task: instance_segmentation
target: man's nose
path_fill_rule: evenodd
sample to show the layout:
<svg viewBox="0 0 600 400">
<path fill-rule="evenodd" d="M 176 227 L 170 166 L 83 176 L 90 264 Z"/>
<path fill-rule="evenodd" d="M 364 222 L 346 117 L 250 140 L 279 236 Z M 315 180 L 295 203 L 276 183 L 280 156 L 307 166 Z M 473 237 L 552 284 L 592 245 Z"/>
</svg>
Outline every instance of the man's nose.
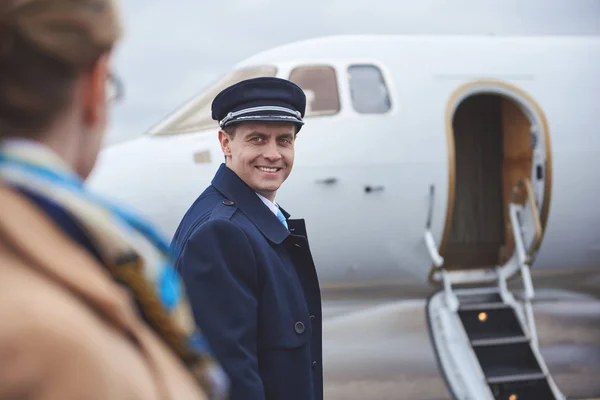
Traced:
<svg viewBox="0 0 600 400">
<path fill-rule="evenodd" d="M 275 142 L 271 142 L 266 148 L 264 153 L 263 156 L 264 158 L 269 160 L 270 161 L 277 161 L 281 159 L 282 157 L 280 153 L 276 143 Z"/>
</svg>

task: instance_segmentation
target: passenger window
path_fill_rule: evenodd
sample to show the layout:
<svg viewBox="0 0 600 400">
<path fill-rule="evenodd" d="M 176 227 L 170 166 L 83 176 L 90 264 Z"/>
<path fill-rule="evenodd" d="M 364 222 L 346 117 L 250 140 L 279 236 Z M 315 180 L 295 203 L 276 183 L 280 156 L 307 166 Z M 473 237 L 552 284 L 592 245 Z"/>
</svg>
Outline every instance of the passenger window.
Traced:
<svg viewBox="0 0 600 400">
<path fill-rule="evenodd" d="M 349 85 L 353 107 L 358 113 L 371 114 L 378 114 L 385 113 L 391 109 L 391 103 L 389 93 L 381 71 L 378 67 L 371 65 L 353 65 L 348 68 L 348 73 Z"/>
<path fill-rule="evenodd" d="M 307 99 L 307 104 L 305 116 L 329 115 L 336 114 L 340 109 L 339 95 L 336 74 L 335 70 L 331 67 L 327 66 L 308 66 L 295 68 L 290 74 L 289 80 L 297 84 L 305 92 Z"/>
</svg>

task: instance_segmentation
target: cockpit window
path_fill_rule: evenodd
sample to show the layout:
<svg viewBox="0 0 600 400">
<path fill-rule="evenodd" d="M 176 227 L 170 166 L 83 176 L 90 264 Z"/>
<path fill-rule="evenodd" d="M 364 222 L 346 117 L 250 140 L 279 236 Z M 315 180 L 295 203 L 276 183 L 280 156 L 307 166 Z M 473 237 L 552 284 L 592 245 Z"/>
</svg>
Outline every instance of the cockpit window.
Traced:
<svg viewBox="0 0 600 400">
<path fill-rule="evenodd" d="M 218 93 L 227 87 L 243 80 L 259 77 L 267 76 L 271 77 L 275 76 L 277 72 L 277 68 L 273 66 L 259 66 L 235 70 L 229 73 L 212 85 L 202 94 L 195 99 L 189 104 L 184 107 L 180 114 L 167 123 L 159 125 L 152 133 L 152 135 L 164 135 L 194 132 L 205 129 L 217 127 L 218 123 L 212 119 L 211 106 L 212 102 Z"/>
<path fill-rule="evenodd" d="M 373 65 L 353 65 L 348 68 L 348 75 L 350 91 L 353 107 L 358 113 L 369 114 L 378 114 L 385 113 L 390 110 L 391 104 L 389 92 L 382 74 L 379 68 Z"/>
<path fill-rule="evenodd" d="M 340 105 L 337 80 L 335 71 L 332 67 L 326 66 L 302 66 L 292 70 L 290 74 L 289 80 L 297 84 L 304 92 L 307 98 L 307 103 L 305 117 L 321 115 L 329 115 L 336 114 L 340 109 Z"/>
</svg>

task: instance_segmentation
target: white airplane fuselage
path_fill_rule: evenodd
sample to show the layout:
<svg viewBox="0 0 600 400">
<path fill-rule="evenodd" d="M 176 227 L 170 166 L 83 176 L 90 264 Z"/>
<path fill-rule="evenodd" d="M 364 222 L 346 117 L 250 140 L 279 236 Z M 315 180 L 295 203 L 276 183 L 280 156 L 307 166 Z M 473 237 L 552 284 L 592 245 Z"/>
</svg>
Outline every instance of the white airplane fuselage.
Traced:
<svg viewBox="0 0 600 400">
<path fill-rule="evenodd" d="M 429 218 L 432 236 L 442 252 L 452 230 L 449 224 L 462 217 L 455 207 L 461 176 L 457 171 L 460 156 L 469 153 L 456 148 L 453 125 L 456 110 L 468 96 L 488 94 L 513 103 L 532 127 L 512 136 L 527 135 L 526 143 L 534 142 L 526 164 L 540 210 L 544 234 L 532 269 L 600 272 L 597 261 L 600 256 L 600 209 L 597 205 L 600 189 L 597 177 L 600 166 L 600 39 L 589 37 L 518 37 L 355 36 L 318 39 L 296 43 L 261 53 L 237 65 L 234 71 L 254 66 L 275 65 L 277 77 L 289 78 L 291 70 L 304 66 L 326 66 L 334 69 L 340 110 L 331 115 L 307 116 L 295 143 L 295 161 L 292 173 L 277 194 L 276 201 L 296 218 L 306 218 L 309 239 L 322 286 L 341 284 L 373 284 L 403 282 L 428 285 L 433 262 L 422 238 Z M 188 207 L 209 184 L 223 158 L 217 138 L 218 126 L 165 134 L 171 121 L 181 115 L 176 113 L 149 134 L 105 149 L 89 182 L 93 189 L 127 204 L 153 220 L 170 238 Z M 367 114 L 356 111 L 348 83 L 349 65 L 374 65 L 382 72 L 391 107 L 384 113 Z M 507 147 L 500 169 L 510 164 Z M 504 114 L 504 129 L 515 119 Z M 193 109 L 193 101 L 183 108 Z"/>
</svg>

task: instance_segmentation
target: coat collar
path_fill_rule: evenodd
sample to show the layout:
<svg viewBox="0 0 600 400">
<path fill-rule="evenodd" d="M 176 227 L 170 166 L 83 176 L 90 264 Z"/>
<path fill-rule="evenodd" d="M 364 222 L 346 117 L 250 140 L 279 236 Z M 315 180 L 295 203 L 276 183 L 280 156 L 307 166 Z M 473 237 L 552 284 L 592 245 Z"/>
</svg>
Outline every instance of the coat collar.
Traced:
<svg viewBox="0 0 600 400">
<path fill-rule="evenodd" d="M 235 203 L 235 204 L 261 232 L 268 240 L 276 244 L 280 244 L 291 234 L 249 186 L 230 169 L 222 163 L 212 181 L 212 185 L 224 196 Z M 290 216 L 284 209 L 279 207 L 286 219 Z"/>
</svg>

